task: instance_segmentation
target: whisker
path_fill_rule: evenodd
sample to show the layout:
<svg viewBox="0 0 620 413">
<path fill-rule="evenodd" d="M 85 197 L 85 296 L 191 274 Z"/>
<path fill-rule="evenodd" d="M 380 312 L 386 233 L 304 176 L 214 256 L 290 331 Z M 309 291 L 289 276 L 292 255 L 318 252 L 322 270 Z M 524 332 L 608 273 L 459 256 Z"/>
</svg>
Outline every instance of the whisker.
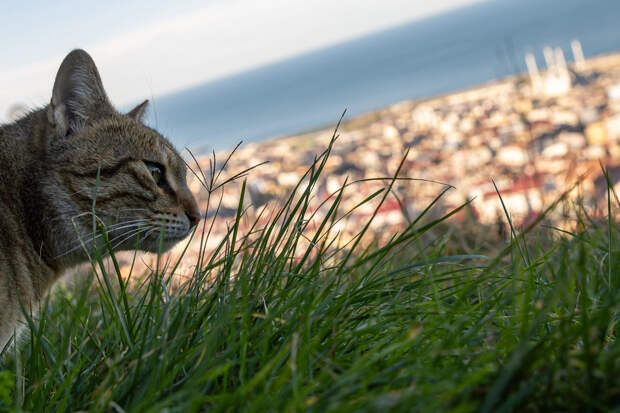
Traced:
<svg viewBox="0 0 620 413">
<path fill-rule="evenodd" d="M 107 216 L 118 217 L 121 213 L 126 212 L 149 212 L 149 210 L 144 208 L 127 208 L 125 209 L 121 209 L 113 213 L 102 211 L 96 211 L 95 215 L 96 217 L 101 216 Z M 72 219 L 87 215 L 93 215 L 93 211 L 85 211 L 71 217 Z"/>
<path fill-rule="evenodd" d="M 138 230 L 124 238 L 112 247 L 112 250 L 114 250 L 123 243 L 132 237 L 137 235 L 139 234 L 141 230 Z M 142 239 L 146 239 L 151 232 L 157 228 L 151 228 L 145 232 L 145 234 L 142 238 Z"/>
<path fill-rule="evenodd" d="M 141 226 L 131 225 L 135 227 L 135 229 L 131 229 L 120 234 L 117 234 L 116 236 L 109 239 L 108 242 L 111 243 L 116 240 L 117 240 L 121 237 L 125 236 L 133 232 L 134 233 L 147 230 L 149 229 L 149 226 Z M 132 233 L 130 236 L 133 235 Z"/>
<path fill-rule="evenodd" d="M 148 211 L 148 209 L 144 208 L 125 208 L 118 210 L 122 212 L 131 211 Z"/>
<path fill-rule="evenodd" d="M 87 189 L 80 190 L 73 192 L 68 193 L 67 195 L 71 196 L 73 195 L 80 194 L 84 194 L 84 193 L 92 195 L 92 191 L 93 192 L 91 188 L 87 188 Z"/>
<path fill-rule="evenodd" d="M 124 225 L 133 225 L 142 223 L 147 224 L 149 220 L 143 219 L 135 219 L 137 220 L 126 221 L 115 223 L 104 227 L 108 232 L 112 231 L 116 231 L 121 227 Z"/>
<path fill-rule="evenodd" d="M 114 241 L 123 236 L 127 236 L 124 238 L 116 244 L 110 247 L 113 251 L 124 242 L 134 236 L 139 234 L 142 230 L 142 228 L 138 228 L 138 229 L 131 231 L 128 236 L 127 233 L 121 234 L 116 237 L 109 240 L 108 241 L 109 245 L 110 244 Z M 104 251 L 104 254 L 108 252 Z"/>
<path fill-rule="evenodd" d="M 106 233 L 110 233 L 119 231 L 125 229 L 136 227 L 136 228 L 142 226 L 142 224 L 148 225 L 148 222 L 145 220 L 137 220 L 133 222 L 123 222 L 116 224 L 110 226 L 104 227 Z M 95 238 L 97 238 L 103 235 L 103 233 L 98 233 Z"/>
<path fill-rule="evenodd" d="M 83 247 L 82 242 L 85 244 L 91 244 L 104 235 L 103 232 L 95 235 L 89 235 L 87 239 L 78 241 L 76 246 L 72 247 L 68 250 L 56 256 L 55 258 L 59 258 L 79 249 Z M 129 232 L 133 231 L 137 230 L 138 232 L 145 228 L 139 223 L 134 223 L 130 224 L 122 223 L 127 226 L 117 227 L 110 230 L 108 228 L 107 233 L 119 231 L 125 229 L 125 230 L 129 229 L 129 231 L 119 234 L 108 241 L 111 242 L 117 239 L 122 236 L 124 236 Z M 135 230 L 131 228 L 133 227 L 137 228 Z"/>
</svg>

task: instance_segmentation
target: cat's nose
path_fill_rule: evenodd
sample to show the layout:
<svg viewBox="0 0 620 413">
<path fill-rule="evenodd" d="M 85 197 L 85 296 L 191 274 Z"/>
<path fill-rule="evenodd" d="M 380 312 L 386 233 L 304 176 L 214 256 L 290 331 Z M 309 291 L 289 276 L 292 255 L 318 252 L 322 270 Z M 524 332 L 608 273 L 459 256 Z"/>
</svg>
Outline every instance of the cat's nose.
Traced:
<svg viewBox="0 0 620 413">
<path fill-rule="evenodd" d="M 186 186 L 179 191 L 179 202 L 184 210 L 186 215 L 189 220 L 190 224 L 190 228 L 194 227 L 200 222 L 201 216 L 199 207 L 194 197 Z"/>
<path fill-rule="evenodd" d="M 199 213 L 196 211 L 185 211 L 186 215 L 188 218 L 190 222 L 190 227 L 194 227 L 195 226 L 199 223 L 201 218 L 200 213 Z"/>
</svg>

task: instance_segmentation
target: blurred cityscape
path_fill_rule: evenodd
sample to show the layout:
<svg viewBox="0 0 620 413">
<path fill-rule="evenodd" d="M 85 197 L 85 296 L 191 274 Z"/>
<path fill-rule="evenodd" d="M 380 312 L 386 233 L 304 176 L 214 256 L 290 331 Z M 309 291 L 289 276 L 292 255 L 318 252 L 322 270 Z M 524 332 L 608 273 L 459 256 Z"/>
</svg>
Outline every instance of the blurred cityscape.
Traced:
<svg viewBox="0 0 620 413">
<path fill-rule="evenodd" d="M 501 203 L 493 184 L 494 180 L 514 223 L 521 224 L 530 222 L 574 183 L 580 183 L 569 193 L 569 199 L 581 198 L 596 216 L 598 208 L 606 207 L 607 187 L 601 164 L 607 168 L 616 192 L 620 194 L 620 53 L 584 60 L 579 42 L 572 42 L 575 64 L 567 65 L 561 49 L 545 48 L 546 69 L 541 70 L 530 53 L 526 57 L 530 74 L 512 77 L 467 90 L 427 100 L 403 102 L 374 113 L 352 119 L 341 126 L 337 140 L 309 208 L 319 223 L 326 211 L 321 211 L 320 204 L 346 182 L 353 183 L 343 192 L 342 211 L 352 209 L 373 192 L 387 185 L 389 179 L 371 180 L 393 176 L 406 151 L 410 150 L 399 176 L 428 181 L 399 181 L 373 221 L 374 231 L 388 232 L 400 229 L 427 207 L 445 187 L 442 183 L 453 186 L 433 209 L 435 215 L 443 214 L 472 198 L 471 211 L 481 224 L 492 224 L 505 219 Z M 332 128 L 297 136 L 241 146 L 230 159 L 219 180 L 225 180 L 248 167 L 266 162 L 249 173 L 247 205 L 257 210 L 268 203 L 274 207 L 300 180 L 317 154 L 326 148 L 333 133 Z M 214 200 L 223 199 L 211 237 L 214 244 L 224 235 L 238 207 L 240 184 L 230 184 L 212 198 L 208 214 L 213 214 Z M 373 213 L 376 204 L 370 203 L 357 208 L 353 214 L 335 228 L 345 241 L 357 233 Z M 197 178 L 190 177 L 191 188 L 198 196 L 203 210 L 207 209 L 207 194 Z M 571 227 L 571 218 L 558 212 L 551 215 L 555 225 Z M 211 156 L 202 156 L 198 161 L 202 170 L 209 171 Z M 220 166 L 228 153 L 219 153 L 216 157 Z"/>
</svg>

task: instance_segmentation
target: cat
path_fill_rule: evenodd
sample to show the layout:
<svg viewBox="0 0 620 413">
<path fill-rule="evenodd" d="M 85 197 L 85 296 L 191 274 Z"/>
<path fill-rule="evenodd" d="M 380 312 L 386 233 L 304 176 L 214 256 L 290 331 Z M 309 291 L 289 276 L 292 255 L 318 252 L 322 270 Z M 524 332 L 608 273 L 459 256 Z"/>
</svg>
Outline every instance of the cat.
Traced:
<svg viewBox="0 0 620 413">
<path fill-rule="evenodd" d="M 93 230 L 93 223 L 105 226 L 110 244 L 117 250 L 138 249 L 151 252 L 166 251 L 189 234 L 201 219 L 200 210 L 186 182 L 186 165 L 171 143 L 156 131 L 141 123 L 148 101 L 142 103 L 126 114 L 119 113 L 108 100 L 97 67 L 88 53 L 78 49 L 70 52 L 62 62 L 56 76 L 49 105 L 29 113 L 13 123 L 0 126 L 0 353 L 23 322 L 23 312 L 36 313 L 39 301 L 66 270 L 88 260 L 96 248 L 102 248 L 103 232 Z"/>
</svg>

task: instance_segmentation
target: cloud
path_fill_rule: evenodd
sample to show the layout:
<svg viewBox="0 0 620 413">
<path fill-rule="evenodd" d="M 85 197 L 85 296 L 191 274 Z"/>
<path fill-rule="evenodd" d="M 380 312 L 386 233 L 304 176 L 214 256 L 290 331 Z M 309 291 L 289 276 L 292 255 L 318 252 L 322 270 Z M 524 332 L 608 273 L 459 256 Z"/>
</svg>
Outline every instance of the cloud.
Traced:
<svg viewBox="0 0 620 413">
<path fill-rule="evenodd" d="M 113 102 L 123 105 L 146 97 L 158 96 L 210 80 L 355 37 L 466 3 L 473 0 L 437 0 L 433 2 L 404 0 L 316 0 L 312 1 L 292 0 L 228 0 L 220 2 L 213 2 L 199 9 L 174 16 L 160 16 L 148 22 L 138 22 L 133 29 L 119 33 L 111 33 L 105 41 L 86 45 L 77 43 L 78 35 L 64 41 L 66 51 L 76 47 L 83 47 L 93 56 L 101 72 L 104 83 Z M 51 59 L 32 63 L 0 72 L 0 120 L 11 104 L 19 102 L 32 106 L 45 104 L 49 99 L 55 73 L 63 57 L 59 55 Z M 34 43 L 23 47 L 37 47 Z"/>
</svg>

